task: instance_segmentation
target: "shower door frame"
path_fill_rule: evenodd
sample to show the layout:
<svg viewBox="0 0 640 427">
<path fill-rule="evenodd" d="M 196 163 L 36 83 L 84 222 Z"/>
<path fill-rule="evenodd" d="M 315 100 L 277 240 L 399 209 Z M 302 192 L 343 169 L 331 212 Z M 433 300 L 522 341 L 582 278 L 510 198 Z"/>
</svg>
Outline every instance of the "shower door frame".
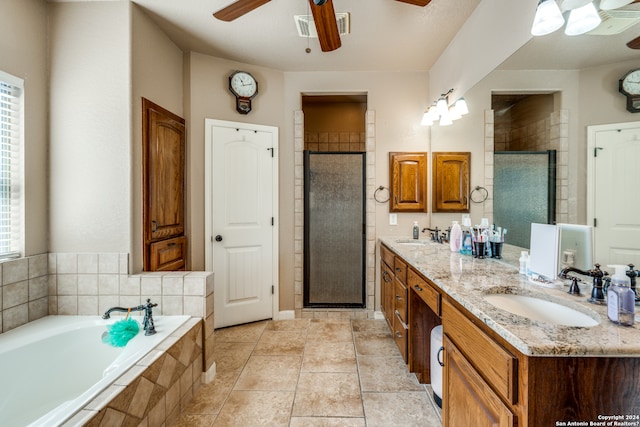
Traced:
<svg viewBox="0 0 640 427">
<path fill-rule="evenodd" d="M 303 308 L 366 308 L 367 302 L 367 244 L 366 225 L 367 214 L 366 210 L 367 180 L 367 153 L 365 152 L 316 151 L 303 150 L 304 162 L 303 170 L 304 178 L 304 236 L 303 243 L 304 247 L 303 266 Z M 310 284 L 310 262 L 309 257 L 310 253 L 309 240 L 310 227 L 308 225 L 311 210 L 309 206 L 309 197 L 307 197 L 310 182 L 308 174 L 309 172 L 308 164 L 310 155 L 359 155 L 362 159 L 362 206 L 361 261 L 361 303 L 310 303 L 309 298 L 310 294 L 309 290 Z"/>
</svg>

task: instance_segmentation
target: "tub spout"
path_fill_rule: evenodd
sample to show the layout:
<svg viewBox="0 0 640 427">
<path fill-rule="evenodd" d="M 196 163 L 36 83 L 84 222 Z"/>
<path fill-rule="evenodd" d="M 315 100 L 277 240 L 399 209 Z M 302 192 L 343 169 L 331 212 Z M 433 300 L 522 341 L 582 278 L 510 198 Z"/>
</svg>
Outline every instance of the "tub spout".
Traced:
<svg viewBox="0 0 640 427">
<path fill-rule="evenodd" d="M 143 328 L 145 331 L 145 335 L 152 335 L 156 333 L 153 317 L 152 308 L 157 306 L 157 303 L 152 303 L 148 298 L 146 303 L 138 306 L 129 308 L 117 307 L 113 307 L 107 310 L 102 317 L 104 319 L 109 319 L 112 312 L 127 312 L 144 311 L 145 313 L 143 320 Z"/>
</svg>

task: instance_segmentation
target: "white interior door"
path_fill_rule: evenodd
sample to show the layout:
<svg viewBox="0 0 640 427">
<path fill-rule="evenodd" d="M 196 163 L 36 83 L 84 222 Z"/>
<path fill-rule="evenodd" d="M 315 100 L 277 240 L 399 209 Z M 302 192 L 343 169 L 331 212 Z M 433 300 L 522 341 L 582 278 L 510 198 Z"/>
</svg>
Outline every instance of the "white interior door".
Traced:
<svg viewBox="0 0 640 427">
<path fill-rule="evenodd" d="M 277 204 L 277 128 L 237 123 L 207 120 L 207 171 L 208 193 L 206 220 L 208 226 L 206 232 L 208 237 L 207 268 L 214 272 L 214 327 L 219 328 L 254 321 L 273 318 L 277 299 L 277 227 L 275 223 Z"/>
<path fill-rule="evenodd" d="M 640 122 L 595 126 L 589 127 L 589 186 L 588 192 L 589 222 L 594 225 L 594 261 L 604 266 L 612 264 L 629 264 L 640 265 Z"/>
</svg>

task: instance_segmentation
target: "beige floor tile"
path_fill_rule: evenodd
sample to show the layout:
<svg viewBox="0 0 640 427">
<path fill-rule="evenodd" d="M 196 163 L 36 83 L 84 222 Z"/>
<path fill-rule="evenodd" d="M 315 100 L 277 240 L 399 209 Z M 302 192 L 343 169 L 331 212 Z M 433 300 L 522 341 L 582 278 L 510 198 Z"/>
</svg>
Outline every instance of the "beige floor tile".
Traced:
<svg viewBox="0 0 640 427">
<path fill-rule="evenodd" d="M 390 333 L 366 332 L 362 333 L 354 333 L 354 337 L 357 355 L 376 356 L 400 356 L 400 353 L 396 344 Z"/>
<path fill-rule="evenodd" d="M 358 363 L 362 392 L 385 392 L 408 391 L 422 391 L 426 396 L 426 393 L 423 386 L 419 384 L 414 374 L 409 373 L 403 360 L 401 357 L 359 356 Z"/>
<path fill-rule="evenodd" d="M 336 372 L 357 373 L 357 366 L 353 342 L 340 342 L 315 341 L 306 343 L 302 365 L 302 372 Z"/>
<path fill-rule="evenodd" d="M 341 417 L 363 417 L 362 401 L 357 374 L 341 373 L 301 373 L 296 393 L 293 409 L 292 416 L 318 416 Z"/>
<path fill-rule="evenodd" d="M 226 372 L 222 371 L 217 374 L 215 380 L 209 384 L 203 385 L 191 401 L 185 410 L 186 413 L 193 414 L 218 414 L 237 380 L 241 371 L 236 371 Z"/>
<path fill-rule="evenodd" d="M 307 330 L 295 330 L 293 331 L 264 331 L 254 350 L 253 354 L 260 355 L 302 355 L 303 353 L 307 334 Z"/>
<path fill-rule="evenodd" d="M 271 356 L 253 355 L 250 358 L 237 381 L 234 390 L 282 390 L 295 391 L 301 366 L 301 356 Z"/>
<path fill-rule="evenodd" d="M 308 339 L 310 341 L 323 341 L 346 342 L 353 342 L 353 337 L 351 329 L 351 324 L 349 320 L 327 319 L 312 319 L 310 325 Z"/>
<path fill-rule="evenodd" d="M 265 328 L 268 322 L 266 320 L 261 322 L 257 322 L 226 328 L 219 329 L 215 330 L 215 340 L 216 344 L 223 342 L 257 342 Z"/>
<path fill-rule="evenodd" d="M 392 334 L 385 320 L 381 319 L 377 320 L 352 320 L 352 328 L 354 332 L 368 332 L 381 333 Z"/>
<path fill-rule="evenodd" d="M 222 410 L 214 422 L 213 426 L 217 427 L 221 426 L 228 427 L 236 426 L 240 427 L 259 426 L 266 426 L 273 427 L 289 425 L 292 403 L 293 405 L 294 392 L 256 391 L 232 391 Z"/>
<path fill-rule="evenodd" d="M 282 331 L 303 330 L 307 330 L 309 327 L 309 319 L 291 319 L 287 320 L 273 321 L 268 322 L 265 328 L 265 331 Z"/>
<path fill-rule="evenodd" d="M 364 427 L 366 426 L 364 418 L 353 418 L 321 417 L 292 417 L 289 426 L 292 427 Z"/>
<path fill-rule="evenodd" d="M 256 344 L 255 343 L 231 342 L 216 342 L 214 350 L 214 359 L 216 363 L 216 371 L 219 372 L 235 371 L 243 368 L 250 356 Z"/>
<path fill-rule="evenodd" d="M 390 427 L 394 426 L 403 427 L 441 427 L 441 422 L 424 392 L 401 392 L 399 393 L 363 393 L 363 400 L 366 417 L 367 427 Z"/>
<path fill-rule="evenodd" d="M 182 414 L 182 415 L 176 422 L 172 424 L 172 427 L 211 427 L 217 415 L 186 414 Z"/>
</svg>

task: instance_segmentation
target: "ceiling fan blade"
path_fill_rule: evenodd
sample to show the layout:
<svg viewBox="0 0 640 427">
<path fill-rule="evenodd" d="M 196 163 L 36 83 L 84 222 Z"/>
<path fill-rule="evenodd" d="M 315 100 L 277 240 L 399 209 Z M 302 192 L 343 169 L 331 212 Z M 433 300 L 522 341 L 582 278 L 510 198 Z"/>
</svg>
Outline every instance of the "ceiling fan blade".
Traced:
<svg viewBox="0 0 640 427">
<path fill-rule="evenodd" d="M 335 11 L 333 5 L 332 0 L 327 0 L 325 4 L 321 6 L 316 5 L 313 0 L 308 0 L 311 8 L 322 52 L 328 52 L 338 49 L 341 45 L 341 41 L 336 19 Z"/>
<path fill-rule="evenodd" d="M 419 6 L 425 6 L 429 4 L 431 0 L 396 0 L 398 1 L 414 5 Z"/>
<path fill-rule="evenodd" d="M 639 36 L 634 39 L 628 42 L 627 45 L 629 48 L 634 49 L 640 49 L 640 36 Z"/>
<path fill-rule="evenodd" d="M 271 0 L 237 0 L 237 1 L 218 11 L 213 14 L 213 16 L 220 20 L 229 22 L 234 20 L 244 15 L 265 4 Z"/>
</svg>

